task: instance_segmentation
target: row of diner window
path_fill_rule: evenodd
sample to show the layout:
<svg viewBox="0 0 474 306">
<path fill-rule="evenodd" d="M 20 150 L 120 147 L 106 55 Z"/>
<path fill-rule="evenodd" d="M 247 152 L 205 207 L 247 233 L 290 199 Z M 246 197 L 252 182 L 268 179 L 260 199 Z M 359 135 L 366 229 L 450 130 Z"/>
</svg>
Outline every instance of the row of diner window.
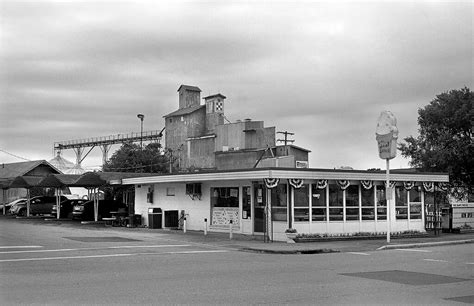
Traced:
<svg viewBox="0 0 474 306">
<path fill-rule="evenodd" d="M 294 206 L 293 214 L 295 222 L 322 221 L 349 221 L 372 220 L 387 220 L 387 214 L 385 187 L 382 185 L 374 185 L 371 189 L 366 189 L 360 185 L 351 185 L 344 190 L 335 184 L 329 184 L 324 189 L 319 189 L 316 184 L 306 185 L 294 190 Z M 395 186 L 395 201 L 396 219 L 401 220 L 406 220 L 421 219 L 422 209 L 421 192 L 421 188 L 417 187 L 407 190 L 401 186 Z M 271 194 L 272 216 L 274 221 L 287 221 L 288 216 L 287 212 L 288 188 L 286 184 L 280 184 L 271 190 Z M 257 206 L 259 201 L 265 202 L 264 192 L 257 191 L 264 188 L 260 185 L 255 188 L 256 192 Z"/>
</svg>

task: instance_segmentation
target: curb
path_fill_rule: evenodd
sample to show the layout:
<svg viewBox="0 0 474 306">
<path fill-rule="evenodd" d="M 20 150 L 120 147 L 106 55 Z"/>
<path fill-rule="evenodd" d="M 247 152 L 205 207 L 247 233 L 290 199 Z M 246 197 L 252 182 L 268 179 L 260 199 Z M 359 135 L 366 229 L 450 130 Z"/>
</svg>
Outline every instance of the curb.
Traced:
<svg viewBox="0 0 474 306">
<path fill-rule="evenodd" d="M 264 249 L 254 248 L 242 247 L 244 248 L 239 248 L 240 251 L 257 253 L 276 254 L 284 254 L 288 255 L 299 254 L 317 254 L 334 253 L 338 253 L 341 251 L 334 249 L 315 249 L 297 250 L 299 249 L 293 250 L 284 250 Z"/>
<path fill-rule="evenodd" d="M 377 248 L 377 250 L 398 249 L 409 248 L 426 247 L 435 246 L 452 245 L 461 244 L 474 243 L 474 239 L 466 239 L 468 240 L 463 240 L 443 241 L 437 242 L 417 243 L 410 244 L 392 245 L 388 245 Z"/>
</svg>

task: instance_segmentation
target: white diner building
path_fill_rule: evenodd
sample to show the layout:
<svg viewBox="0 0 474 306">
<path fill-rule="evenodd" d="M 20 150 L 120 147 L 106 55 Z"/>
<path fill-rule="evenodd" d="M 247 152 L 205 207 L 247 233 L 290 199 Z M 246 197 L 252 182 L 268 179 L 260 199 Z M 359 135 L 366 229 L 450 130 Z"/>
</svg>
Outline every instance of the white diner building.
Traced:
<svg viewBox="0 0 474 306">
<path fill-rule="evenodd" d="M 391 232 L 414 231 L 424 232 L 427 227 L 426 208 L 434 203 L 434 191 L 446 190 L 446 183 L 450 180 L 447 173 L 437 173 L 417 172 L 412 169 L 390 171 L 389 214 L 387 208 L 385 183 L 386 177 L 385 171 L 365 171 L 361 170 L 281 168 L 272 167 L 237 170 L 207 171 L 160 175 L 123 179 L 122 184 L 135 186 L 135 214 L 141 214 L 145 225 L 149 225 L 149 208 L 161 208 L 162 228 L 175 228 L 181 226 L 178 219 L 185 217 L 187 230 L 205 231 L 228 231 L 231 225 L 233 232 L 249 235 L 266 235 L 270 240 L 281 241 L 286 239 L 285 232 L 286 228 L 295 228 L 298 233 L 327 234 L 344 234 L 365 232 L 376 233 L 386 233 L 388 215 L 391 223 Z"/>
</svg>

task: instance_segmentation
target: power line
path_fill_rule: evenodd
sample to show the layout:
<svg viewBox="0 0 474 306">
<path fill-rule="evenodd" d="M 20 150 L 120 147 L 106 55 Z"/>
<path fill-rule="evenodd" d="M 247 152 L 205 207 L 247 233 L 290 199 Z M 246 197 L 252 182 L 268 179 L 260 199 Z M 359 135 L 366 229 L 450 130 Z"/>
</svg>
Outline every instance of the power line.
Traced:
<svg viewBox="0 0 474 306">
<path fill-rule="evenodd" d="M 2 149 L 0 149 L 0 151 L 12 156 L 26 161 L 31 161 L 30 159 L 24 158 L 14 154 L 6 151 Z"/>
</svg>

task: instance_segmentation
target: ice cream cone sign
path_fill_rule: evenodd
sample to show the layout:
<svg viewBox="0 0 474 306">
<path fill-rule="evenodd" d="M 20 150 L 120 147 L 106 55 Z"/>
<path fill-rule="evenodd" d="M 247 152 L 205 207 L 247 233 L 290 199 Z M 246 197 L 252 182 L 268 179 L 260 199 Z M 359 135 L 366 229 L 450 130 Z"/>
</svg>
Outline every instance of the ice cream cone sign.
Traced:
<svg viewBox="0 0 474 306">
<path fill-rule="evenodd" d="M 398 130 L 397 126 L 397 121 L 394 115 L 389 111 L 383 111 L 380 115 L 377 123 L 376 134 L 376 139 L 378 143 L 379 155 L 380 159 L 392 159 L 396 157 L 397 146 Z"/>
</svg>

